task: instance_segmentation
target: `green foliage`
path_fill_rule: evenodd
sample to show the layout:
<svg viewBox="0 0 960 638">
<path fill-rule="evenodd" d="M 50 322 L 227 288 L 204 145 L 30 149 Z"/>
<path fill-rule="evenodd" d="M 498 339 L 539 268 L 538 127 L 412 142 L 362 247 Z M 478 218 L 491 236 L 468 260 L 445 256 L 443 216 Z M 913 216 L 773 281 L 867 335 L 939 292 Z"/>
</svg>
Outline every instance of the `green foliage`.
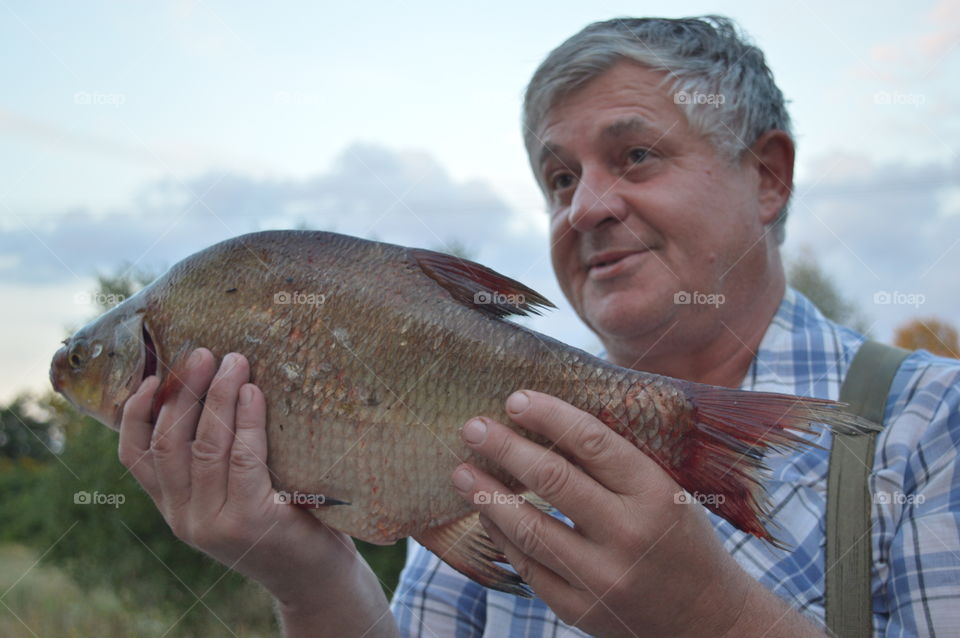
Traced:
<svg viewBox="0 0 960 638">
<path fill-rule="evenodd" d="M 130 264 L 124 264 L 118 268 L 114 274 L 98 274 L 97 279 L 97 293 L 94 298 L 98 307 L 101 312 L 107 310 L 131 296 L 151 282 L 156 278 L 156 274 L 149 271 L 140 269 Z"/>
<path fill-rule="evenodd" d="M 406 551 L 406 540 L 404 539 L 393 545 L 385 546 L 375 545 L 360 541 L 355 541 L 357 548 L 378 578 L 388 598 L 391 598 L 399 580 L 400 573 L 405 563 Z"/>
<path fill-rule="evenodd" d="M 4 592 L 3 608 L 0 612 L 0 636 L 7 638 L 36 638 L 40 636 L 56 636 L 60 638 L 128 638 L 132 636 L 166 636 L 170 638 L 206 638 L 210 636 L 235 636 L 239 638 L 265 638 L 279 635 L 274 627 L 257 628 L 230 615 L 220 617 L 230 630 L 210 613 L 206 623 L 185 623 L 181 620 L 182 610 L 165 611 L 154 607 L 131 606 L 123 603 L 115 590 L 100 588 L 81 588 L 61 570 L 53 566 L 35 564 L 42 552 L 19 545 L 0 544 L 0 592 Z"/>
<path fill-rule="evenodd" d="M 179 613 L 190 611 L 181 621 L 185 627 L 197 628 L 215 620 L 207 606 L 217 615 L 253 625 L 268 626 L 272 623 L 268 600 L 251 588 L 242 577 L 184 544 L 174 536 L 150 499 L 117 459 L 118 435 L 91 419 L 78 416 L 69 429 L 72 433 L 59 463 L 50 464 L 40 475 L 31 494 L 30 516 L 34 523 L 32 537 L 21 540 L 46 553 L 44 562 L 59 566 L 82 587 L 113 589 L 122 603 L 135 608 L 148 608 Z"/>
<path fill-rule="evenodd" d="M 467 244 L 457 238 L 453 238 L 436 246 L 434 250 L 452 255 L 461 259 L 468 260 L 476 260 L 475 250 L 471 249 Z"/>
<path fill-rule="evenodd" d="M 7 406 L 0 408 L 0 458 L 16 459 L 26 457 L 44 461 L 51 460 L 60 443 L 58 433 L 55 428 L 31 413 L 28 396 L 21 396 L 16 398 Z"/>
<path fill-rule="evenodd" d="M 0 542 L 23 542 L 28 539 L 35 538 L 43 532 L 43 523 L 36 511 L 36 496 L 38 482 L 48 468 L 49 464 L 40 462 L 29 456 L 25 456 L 16 459 L 0 458 L 0 519 L 3 523 L 0 527 Z"/>
</svg>

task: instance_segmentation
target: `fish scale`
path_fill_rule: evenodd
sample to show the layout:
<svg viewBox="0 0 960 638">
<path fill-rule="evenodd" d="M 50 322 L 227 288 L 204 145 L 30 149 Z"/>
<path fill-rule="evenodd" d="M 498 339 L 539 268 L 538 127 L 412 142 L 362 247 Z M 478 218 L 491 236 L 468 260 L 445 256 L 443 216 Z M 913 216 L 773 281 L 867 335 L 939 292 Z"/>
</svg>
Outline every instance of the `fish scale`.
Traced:
<svg viewBox="0 0 960 638">
<path fill-rule="evenodd" d="M 123 404 L 150 373 L 161 377 L 153 411 L 178 388 L 186 358 L 195 347 L 208 347 L 217 358 L 239 351 L 249 360 L 252 381 L 264 392 L 267 408 L 268 463 L 275 489 L 313 497 L 308 511 L 328 525 L 370 543 L 388 543 L 411 535 L 457 569 L 483 585 L 521 595 L 530 593 L 517 575 L 495 564 L 504 560 L 478 523 L 477 511 L 450 487 L 450 472 L 464 460 L 487 471 L 513 490 L 526 489 L 494 463 L 477 455 L 460 440 L 459 427 L 472 416 L 487 415 L 549 449 L 555 444 L 510 423 L 503 404 L 513 391 L 524 388 L 551 394 L 596 417 L 658 463 L 687 492 L 717 495 L 706 506 L 739 528 L 777 544 L 765 526 L 770 521 L 762 486 L 762 456 L 770 449 L 800 449 L 817 422 L 841 432 L 863 431 L 873 427 L 844 412 L 836 402 L 706 386 L 619 367 L 508 321 L 510 315 L 527 315 L 551 304 L 538 293 L 483 266 L 439 253 L 314 231 L 264 231 L 227 240 L 186 258 L 144 289 L 78 331 L 53 357 L 51 383 L 79 409 L 117 430 Z M 545 510 L 550 506 L 527 494 L 532 504 Z"/>
</svg>

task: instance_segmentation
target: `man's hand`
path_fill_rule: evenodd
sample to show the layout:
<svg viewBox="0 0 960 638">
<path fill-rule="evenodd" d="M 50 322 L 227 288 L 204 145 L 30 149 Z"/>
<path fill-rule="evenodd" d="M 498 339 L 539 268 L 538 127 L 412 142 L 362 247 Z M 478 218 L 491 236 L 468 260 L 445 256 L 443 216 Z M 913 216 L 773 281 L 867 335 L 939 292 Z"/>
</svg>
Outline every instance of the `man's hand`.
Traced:
<svg viewBox="0 0 960 638">
<path fill-rule="evenodd" d="M 563 621 L 598 636 L 718 636 L 779 635 L 782 629 L 794 635 L 822 635 L 745 573 L 723 548 L 702 508 L 677 498 L 682 489 L 655 462 L 595 418 L 558 399 L 532 391 L 520 391 L 508 398 L 507 411 L 514 423 L 548 438 L 572 461 L 517 434 L 504 425 L 483 417 L 469 421 L 463 428 L 463 439 L 475 450 L 495 462 L 574 521 L 574 529 L 526 503 L 517 505 L 515 499 L 484 499 L 480 520 L 493 540 L 524 579 Z M 511 493 L 491 476 L 465 463 L 453 473 L 453 484 L 471 504 L 477 491 Z"/>
<path fill-rule="evenodd" d="M 288 623 L 307 626 L 309 635 L 332 635 L 356 622 L 368 630 L 380 619 L 393 623 L 381 590 L 349 537 L 325 526 L 310 514 L 294 506 L 278 502 L 267 465 L 266 412 L 265 398 L 257 387 L 249 383 L 249 366 L 243 355 L 227 354 L 217 372 L 213 355 L 207 349 L 192 352 L 178 390 L 163 403 L 155 425 L 150 423 L 151 404 L 158 385 L 157 377 L 148 377 L 124 406 L 119 449 L 120 460 L 147 491 L 177 537 L 237 571 L 263 584 L 277 599 Z M 353 611 L 355 617 L 340 625 L 332 613 L 317 619 L 331 602 L 340 606 L 342 616 Z M 344 596 L 362 591 L 364 600 L 343 600 Z"/>
</svg>

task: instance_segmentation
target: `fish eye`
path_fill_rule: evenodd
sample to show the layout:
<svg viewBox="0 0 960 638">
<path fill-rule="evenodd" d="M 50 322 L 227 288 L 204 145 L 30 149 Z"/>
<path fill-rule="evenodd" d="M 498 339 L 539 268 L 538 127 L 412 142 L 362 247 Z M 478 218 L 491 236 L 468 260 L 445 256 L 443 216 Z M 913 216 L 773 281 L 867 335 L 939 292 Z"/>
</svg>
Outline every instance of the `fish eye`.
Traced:
<svg viewBox="0 0 960 638">
<path fill-rule="evenodd" d="M 83 365 L 85 357 L 84 357 L 83 352 L 85 348 L 85 342 L 76 342 L 71 347 L 68 353 L 67 358 L 68 363 L 72 368 L 77 369 Z"/>
</svg>

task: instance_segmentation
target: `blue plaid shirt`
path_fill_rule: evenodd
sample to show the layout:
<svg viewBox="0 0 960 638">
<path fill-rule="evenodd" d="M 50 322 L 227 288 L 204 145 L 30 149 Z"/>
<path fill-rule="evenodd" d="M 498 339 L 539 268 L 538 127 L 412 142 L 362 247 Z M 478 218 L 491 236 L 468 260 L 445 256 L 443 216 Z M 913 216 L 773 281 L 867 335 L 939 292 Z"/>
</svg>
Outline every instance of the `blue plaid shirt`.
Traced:
<svg viewBox="0 0 960 638">
<path fill-rule="evenodd" d="M 885 412 L 886 426 L 877 441 L 875 463 L 869 481 L 873 498 L 872 556 L 874 636 L 960 636 L 960 465 L 956 456 L 960 445 L 960 362 L 918 351 L 905 360 L 894 379 Z M 825 498 L 831 433 L 825 431 L 812 438 L 825 449 L 809 448 L 799 453 L 768 455 L 767 461 L 773 473 L 767 487 L 772 499 L 776 533 L 790 549 L 778 550 L 710 513 L 715 530 L 741 567 L 800 612 L 822 625 L 824 617 Z M 410 538 L 406 563 L 391 606 L 404 637 L 580 637 L 586 634 L 561 622 L 541 599 L 524 599 L 482 587 L 466 578 Z M 742 389 L 838 399 L 842 380 L 864 337 L 825 318 L 804 296 L 789 288 L 742 383 Z"/>
</svg>

